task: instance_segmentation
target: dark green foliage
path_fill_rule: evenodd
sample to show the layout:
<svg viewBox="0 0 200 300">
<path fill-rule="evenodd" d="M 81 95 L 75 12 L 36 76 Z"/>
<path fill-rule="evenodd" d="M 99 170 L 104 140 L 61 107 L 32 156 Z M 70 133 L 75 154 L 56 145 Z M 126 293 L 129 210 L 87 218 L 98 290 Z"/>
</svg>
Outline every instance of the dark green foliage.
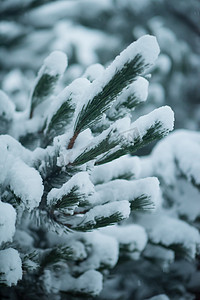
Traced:
<svg viewBox="0 0 200 300">
<path fill-rule="evenodd" d="M 151 197 L 144 194 L 142 194 L 142 195 L 131 201 L 130 200 L 131 206 L 130 205 L 131 209 L 132 210 L 146 210 L 153 209 L 155 205 L 151 200 Z"/>
<path fill-rule="evenodd" d="M 117 147 L 106 154 L 102 157 L 96 161 L 96 165 L 100 165 L 111 161 L 124 155 L 129 153 L 133 154 L 134 153 L 139 149 L 145 146 L 150 143 L 150 142 L 155 141 L 163 137 L 168 133 L 164 127 L 163 129 L 163 124 L 159 121 L 158 121 L 148 129 L 147 130 L 144 136 L 140 136 L 138 131 L 137 135 L 134 134 L 131 141 L 129 138 L 129 142 L 127 142 L 119 147 Z"/>
<path fill-rule="evenodd" d="M 130 94 L 127 98 L 126 97 L 122 103 L 120 102 L 115 103 L 114 109 L 116 113 L 114 114 L 109 111 L 107 113 L 107 118 L 111 121 L 115 121 L 119 119 L 120 118 L 124 117 L 127 113 L 129 111 L 133 109 L 141 103 L 140 99 L 139 101 L 138 99 L 134 93 L 132 94 Z M 112 107 L 111 108 L 112 110 Z"/>
<path fill-rule="evenodd" d="M 111 130 L 105 138 L 98 143 L 86 148 L 73 162 L 72 164 L 76 166 L 76 165 L 80 165 L 85 163 L 89 161 L 94 159 L 100 155 L 106 152 L 107 152 L 119 144 L 122 137 L 117 131 L 116 129 L 111 129 Z"/>
<path fill-rule="evenodd" d="M 44 142 L 44 146 L 46 146 L 51 143 L 54 137 L 60 135 L 64 133 L 66 129 L 66 126 L 69 125 L 69 124 L 72 119 L 75 110 L 75 106 L 76 105 L 72 104 L 70 97 L 69 99 L 65 101 L 55 113 L 52 118 L 49 124 L 45 133 Z"/>
<path fill-rule="evenodd" d="M 84 105 L 77 118 L 75 128 L 75 132 L 80 132 L 87 128 L 100 119 L 102 115 L 111 105 L 113 101 L 120 92 L 127 86 L 136 79 L 137 76 L 143 73 L 144 69 L 148 66 L 145 65 L 141 55 L 137 54 L 131 61 L 124 64 L 121 69 L 117 71 L 113 77 L 109 80 L 98 94 L 88 101 L 87 105 Z"/>
<path fill-rule="evenodd" d="M 73 255 L 73 250 L 71 247 L 67 246 L 57 246 L 57 247 L 50 250 L 48 250 L 43 253 L 41 261 L 40 266 L 42 269 L 48 266 L 56 263 L 62 260 L 66 261 L 72 259 Z"/>
<path fill-rule="evenodd" d="M 46 73 L 44 73 L 39 79 L 35 87 L 33 92 L 31 101 L 30 118 L 32 118 L 34 109 L 41 103 L 45 100 L 46 100 L 48 96 L 50 97 L 52 93 L 59 78 L 59 75 L 50 75 Z"/>
<path fill-rule="evenodd" d="M 120 212 L 116 212 L 110 215 L 111 216 L 106 217 L 100 216 L 102 217 L 97 216 L 94 218 L 95 222 L 93 221 L 89 221 L 82 224 L 83 225 L 79 224 L 78 226 L 72 228 L 75 230 L 80 231 L 90 231 L 97 228 L 104 227 L 109 226 L 107 225 L 112 225 L 119 222 L 123 220 L 124 218 Z"/>
<path fill-rule="evenodd" d="M 56 203 L 51 206 L 51 210 L 57 210 L 61 211 L 76 205 L 83 207 L 89 204 L 86 197 L 83 193 L 81 193 L 78 186 L 74 186 L 68 193 L 62 196 L 62 198 L 57 200 Z"/>
</svg>

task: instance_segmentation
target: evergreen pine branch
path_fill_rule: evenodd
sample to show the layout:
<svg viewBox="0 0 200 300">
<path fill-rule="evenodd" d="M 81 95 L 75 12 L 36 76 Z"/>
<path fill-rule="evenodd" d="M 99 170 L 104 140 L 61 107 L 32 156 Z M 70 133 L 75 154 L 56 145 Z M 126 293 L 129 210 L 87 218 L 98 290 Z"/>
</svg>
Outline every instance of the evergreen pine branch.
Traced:
<svg viewBox="0 0 200 300">
<path fill-rule="evenodd" d="M 31 100 L 30 117 L 31 118 L 32 118 L 34 109 L 41 103 L 49 97 L 53 92 L 56 84 L 59 78 L 59 74 L 53 75 L 45 73 L 43 73 L 39 78 L 37 83 L 32 94 Z"/>
<path fill-rule="evenodd" d="M 52 142 L 54 137 L 60 135 L 64 133 L 65 131 L 66 126 L 71 122 L 75 109 L 75 106 L 72 102 L 71 97 L 64 102 L 54 114 L 51 119 L 48 125 L 47 126 L 47 130 L 46 128 L 45 133 L 44 141 L 43 143 L 45 147 Z"/>
<path fill-rule="evenodd" d="M 126 62 L 104 86 L 100 92 L 96 94 L 93 98 L 88 101 L 87 105 L 84 105 L 77 118 L 75 126 L 75 133 L 80 132 L 90 126 L 95 122 L 99 120 L 104 112 L 110 107 L 113 101 L 119 93 L 121 93 L 123 89 L 136 79 L 138 75 L 142 74 L 147 65 L 145 65 L 144 60 L 140 54 L 138 54 L 131 60 Z M 95 80 L 93 84 L 97 82 L 95 82 Z"/>
<path fill-rule="evenodd" d="M 75 227 L 73 225 L 72 229 L 74 230 L 81 231 L 91 231 L 91 230 L 112 225 L 121 221 L 125 218 L 124 217 L 121 213 L 117 211 L 117 212 L 114 213 L 107 217 L 103 217 L 103 216 L 100 217 L 96 216 L 95 218 L 95 222 L 91 221 L 85 222 L 84 223 L 79 225 Z"/>
<path fill-rule="evenodd" d="M 73 256 L 73 250 L 71 247 L 67 246 L 57 246 L 57 247 L 50 250 L 45 251 L 42 256 L 42 258 L 40 264 L 41 269 L 43 269 L 50 265 L 54 264 L 62 260 L 67 261 L 67 260 L 71 260 Z"/>
<path fill-rule="evenodd" d="M 131 205 L 131 210 L 150 210 L 155 208 L 155 205 L 153 201 L 151 201 L 151 197 L 147 195 L 143 194 L 142 195 L 138 197 L 132 201 L 130 201 Z"/>
<path fill-rule="evenodd" d="M 117 130 L 118 129 L 111 129 L 104 139 L 103 139 L 95 145 L 95 139 L 92 146 L 86 148 L 72 163 L 74 165 L 80 165 L 92 160 L 93 160 L 100 155 L 106 152 L 107 152 L 119 144 L 119 143 L 122 138 Z"/>
<path fill-rule="evenodd" d="M 155 141 L 165 136 L 168 132 L 163 126 L 162 122 L 158 121 L 156 121 L 150 128 L 149 127 L 144 135 L 145 136 L 140 136 L 139 133 L 136 135 L 134 134 L 133 138 L 132 136 L 132 141 L 127 142 L 123 145 L 120 145 L 120 147 L 117 147 L 106 154 L 97 160 L 95 164 L 100 165 L 109 162 L 126 154 L 132 154 L 134 153 L 141 148 L 147 145 L 151 142 Z"/>
<path fill-rule="evenodd" d="M 69 192 L 69 193 L 62 196 L 62 198 L 57 200 L 51 207 L 51 209 L 56 210 L 60 210 L 76 205 L 78 205 L 82 195 L 78 194 L 78 186 L 74 186 Z"/>
</svg>

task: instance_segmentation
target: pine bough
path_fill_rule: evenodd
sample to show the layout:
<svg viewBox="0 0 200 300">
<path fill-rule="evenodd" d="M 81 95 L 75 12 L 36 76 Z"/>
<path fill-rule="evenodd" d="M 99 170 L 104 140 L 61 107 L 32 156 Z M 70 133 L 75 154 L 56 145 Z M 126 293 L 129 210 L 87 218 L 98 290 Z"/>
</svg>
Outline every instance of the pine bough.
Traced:
<svg viewBox="0 0 200 300">
<path fill-rule="evenodd" d="M 140 225 L 117 226 L 120 221 L 128 218 L 131 211 L 157 208 L 159 200 L 159 181 L 154 177 L 139 179 L 140 168 L 139 159 L 130 155 L 145 145 L 166 135 L 173 129 L 173 113 L 169 107 L 162 107 L 132 122 L 130 116 L 135 107 L 147 98 L 148 81 L 145 77 L 157 58 L 160 50 L 154 36 L 144 36 L 124 50 L 105 70 L 102 66 L 98 76 L 93 76 L 92 67 L 86 71 L 82 78 L 77 79 L 55 96 L 56 85 L 67 65 L 66 55 L 58 51 L 52 53 L 45 61 L 38 74 L 26 111 L 17 113 L 11 100 L 2 91 L 0 105 L 0 186 L 1 190 L 0 215 L 0 284 L 9 287 L 16 285 L 18 290 L 30 299 L 43 294 L 69 293 L 95 296 L 101 292 L 104 272 L 116 264 L 120 253 L 127 253 L 128 256 L 138 258 L 148 242 L 145 230 Z M 96 229 L 117 224 L 104 230 Z"/>
</svg>

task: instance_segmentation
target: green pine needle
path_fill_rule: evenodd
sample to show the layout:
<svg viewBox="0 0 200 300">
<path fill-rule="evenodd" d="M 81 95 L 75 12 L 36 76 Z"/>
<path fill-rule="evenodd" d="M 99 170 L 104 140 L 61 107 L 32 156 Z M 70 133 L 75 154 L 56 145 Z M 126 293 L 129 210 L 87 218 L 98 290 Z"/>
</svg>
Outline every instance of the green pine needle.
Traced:
<svg viewBox="0 0 200 300">
<path fill-rule="evenodd" d="M 72 259 L 73 255 L 73 250 L 71 247 L 65 246 L 59 246 L 55 248 L 54 248 L 49 251 L 45 251 L 45 252 L 43 255 L 40 265 L 42 269 L 47 267 L 50 265 L 55 264 L 61 260 L 67 261 L 68 260 Z"/>
<path fill-rule="evenodd" d="M 131 201 L 130 200 L 131 206 L 130 205 L 131 209 L 132 210 L 150 210 L 155 208 L 155 204 L 151 201 L 151 197 L 144 194 L 142 194 L 142 195 Z"/>
<path fill-rule="evenodd" d="M 132 153 L 130 154 L 132 154 L 141 148 L 153 141 L 155 141 L 165 136 L 168 132 L 165 128 L 163 130 L 163 124 L 159 121 L 158 121 L 148 129 L 147 130 L 144 136 L 141 137 L 140 135 L 134 136 L 133 137 L 132 141 L 127 142 L 119 147 L 116 147 L 116 149 L 114 152 L 113 150 L 109 152 L 96 161 L 95 165 L 100 165 L 109 162 L 126 154 Z"/>
<path fill-rule="evenodd" d="M 52 118 L 49 124 L 45 133 L 44 142 L 44 146 L 46 146 L 52 142 L 54 137 L 60 135 L 64 133 L 66 129 L 66 126 L 71 122 L 75 109 L 75 105 L 73 104 L 72 103 L 71 99 L 69 99 L 65 101 L 55 113 Z"/>
<path fill-rule="evenodd" d="M 105 139 L 104 139 L 98 144 L 94 144 L 94 146 L 86 148 L 73 162 L 72 164 L 75 165 L 80 165 L 92 160 L 93 160 L 98 156 L 106 152 L 107 152 L 119 144 L 119 143 L 122 138 L 118 132 L 118 131 L 114 129 L 115 130 L 112 129 L 108 134 Z"/>
<path fill-rule="evenodd" d="M 80 132 L 87 128 L 100 119 L 103 113 L 110 107 L 112 103 L 122 90 L 135 80 L 138 75 L 142 74 L 144 70 L 147 66 L 144 64 L 144 60 L 140 54 L 138 54 L 130 61 L 125 63 L 123 67 L 119 70 L 116 73 L 112 78 L 102 89 L 98 94 L 88 101 L 87 105 L 84 105 L 77 118 L 75 126 L 75 132 Z"/>
<path fill-rule="evenodd" d="M 59 76 L 58 74 L 54 75 L 50 75 L 46 73 L 44 73 L 39 79 L 35 87 L 33 92 L 31 101 L 30 118 L 32 118 L 34 109 L 41 103 L 45 100 L 46 100 L 49 95 L 50 97 L 52 93 L 59 78 Z"/>
<path fill-rule="evenodd" d="M 96 216 L 94 221 L 85 222 L 85 223 L 78 225 L 80 226 L 73 227 L 73 230 L 82 231 L 90 231 L 94 229 L 100 228 L 101 227 L 105 227 L 111 225 L 112 225 L 121 221 L 125 218 L 123 216 L 120 212 L 116 212 L 107 217 L 100 217 Z"/>
</svg>

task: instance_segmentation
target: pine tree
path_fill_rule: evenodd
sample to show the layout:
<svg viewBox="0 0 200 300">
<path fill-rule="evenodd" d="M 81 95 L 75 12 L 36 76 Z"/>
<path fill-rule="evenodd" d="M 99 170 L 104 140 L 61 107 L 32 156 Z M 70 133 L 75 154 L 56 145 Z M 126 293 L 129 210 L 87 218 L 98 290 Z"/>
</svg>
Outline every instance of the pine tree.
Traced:
<svg viewBox="0 0 200 300">
<path fill-rule="evenodd" d="M 136 225 L 109 228 L 112 233 L 100 231 L 100 228 L 115 224 L 129 217 L 131 211 L 140 209 L 151 210 L 158 206 L 159 183 L 155 176 L 136 180 L 139 166 L 139 158 L 128 156 L 143 146 L 168 134 L 173 128 L 173 113 L 169 107 L 162 107 L 132 122 L 129 116 L 132 109 L 146 98 L 148 85 L 146 76 L 159 54 L 158 44 L 153 36 L 144 36 L 124 50 L 105 70 L 102 66 L 96 78 L 89 68 L 82 78 L 76 79 L 59 93 L 55 89 L 58 81 L 63 74 L 67 65 L 67 59 L 64 53 L 57 51 L 50 54 L 39 71 L 30 95 L 27 108 L 22 112 L 17 112 L 13 103 L 3 91 L 1 92 L 0 113 L 0 126 L 1 130 L 0 157 L 1 208 L 0 221 L 1 226 L 0 277 L 2 298 L 13 292 L 13 298 L 28 299 L 43 297 L 55 297 L 60 294 L 97 295 L 101 291 L 103 275 L 118 262 L 119 250 L 138 257 L 146 244 L 146 234 L 142 226 Z M 135 232 L 134 238 L 124 236 L 130 232 Z"/>
</svg>

